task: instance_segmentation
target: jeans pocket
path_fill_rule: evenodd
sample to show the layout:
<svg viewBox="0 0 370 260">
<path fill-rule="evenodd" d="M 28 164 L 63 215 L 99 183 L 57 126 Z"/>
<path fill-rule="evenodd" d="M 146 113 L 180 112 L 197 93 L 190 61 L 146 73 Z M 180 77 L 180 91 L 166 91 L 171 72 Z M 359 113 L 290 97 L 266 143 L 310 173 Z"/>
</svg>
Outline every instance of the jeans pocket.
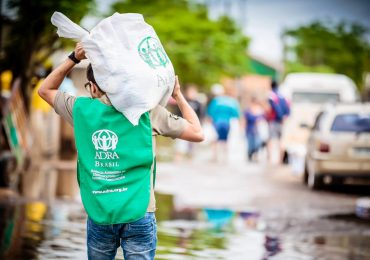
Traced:
<svg viewBox="0 0 370 260">
<path fill-rule="evenodd" d="M 111 225 L 102 225 L 96 224 L 90 219 L 88 219 L 87 224 L 87 241 L 88 247 L 94 248 L 98 250 L 109 251 L 114 250 L 117 248 L 116 243 L 116 237 L 112 230 L 112 229 Z"/>
<path fill-rule="evenodd" d="M 145 251 L 155 249 L 156 245 L 156 226 L 154 214 L 148 214 L 148 212 L 145 216 L 137 221 L 128 224 L 128 228 L 126 232 L 126 242 L 127 250 L 132 252 L 133 251 Z"/>
</svg>

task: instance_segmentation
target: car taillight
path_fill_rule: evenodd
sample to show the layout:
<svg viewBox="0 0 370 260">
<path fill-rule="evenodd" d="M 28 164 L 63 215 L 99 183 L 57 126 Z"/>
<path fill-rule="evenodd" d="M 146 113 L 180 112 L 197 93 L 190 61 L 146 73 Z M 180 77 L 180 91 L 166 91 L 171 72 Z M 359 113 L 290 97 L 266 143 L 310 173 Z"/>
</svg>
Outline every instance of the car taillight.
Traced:
<svg viewBox="0 0 370 260">
<path fill-rule="evenodd" d="M 326 153 L 330 152 L 330 148 L 329 144 L 321 142 L 320 141 L 319 147 L 319 151 L 325 153 Z"/>
</svg>

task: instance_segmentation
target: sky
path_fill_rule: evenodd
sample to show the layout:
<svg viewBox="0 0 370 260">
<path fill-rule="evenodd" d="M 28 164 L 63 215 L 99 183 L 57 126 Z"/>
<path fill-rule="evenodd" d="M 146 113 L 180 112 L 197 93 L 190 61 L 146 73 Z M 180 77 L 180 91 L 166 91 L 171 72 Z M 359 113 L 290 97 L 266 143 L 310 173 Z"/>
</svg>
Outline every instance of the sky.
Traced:
<svg viewBox="0 0 370 260">
<path fill-rule="evenodd" d="M 249 48 L 250 53 L 275 63 L 281 62 L 282 56 L 282 50 L 281 35 L 285 28 L 293 28 L 304 25 L 316 20 L 329 21 L 336 22 L 344 20 L 357 22 L 362 24 L 370 29 L 370 0 L 245 0 L 246 4 L 244 21 L 245 20 L 244 32 L 252 39 Z M 100 12 L 107 12 L 114 0 L 97 0 L 98 8 Z M 194 0 L 200 2 L 206 2 L 229 1 L 227 0 Z M 367 36 L 370 43 L 370 31 Z M 234 2 L 243 0 L 228 0 Z M 211 14 L 212 17 L 212 10 L 210 10 Z M 86 23 L 89 23 L 88 18 Z"/>
<path fill-rule="evenodd" d="M 246 2 L 243 14 L 244 27 L 243 31 L 251 38 L 251 42 L 249 46 L 249 52 L 254 55 L 263 58 L 272 62 L 280 62 L 282 58 L 282 50 L 281 35 L 285 28 L 293 28 L 304 25 L 316 20 L 329 21 L 336 22 L 344 20 L 357 22 L 369 28 L 369 32 L 366 37 L 370 43 L 370 0 L 188 0 L 192 1 L 212 3 L 223 3 L 228 2 L 232 5 L 238 2 Z M 116 0 L 96 0 L 98 9 L 100 13 L 108 13 L 111 4 Z M 102 18 L 88 16 L 81 22 L 85 28 L 90 29 Z M 210 17 L 213 13 L 218 10 L 210 10 Z M 5 10 L 5 1 L 1 1 Z"/>
<path fill-rule="evenodd" d="M 294 28 L 298 26 L 306 24 L 315 20 L 331 21 L 335 22 L 343 20 L 350 21 L 354 21 L 362 24 L 370 29 L 370 0 L 247 0 L 246 15 L 246 34 L 253 39 L 249 47 L 251 53 L 276 62 L 281 61 L 282 57 L 282 45 L 280 36 L 285 28 Z M 370 33 L 367 37 L 370 43 Z"/>
</svg>

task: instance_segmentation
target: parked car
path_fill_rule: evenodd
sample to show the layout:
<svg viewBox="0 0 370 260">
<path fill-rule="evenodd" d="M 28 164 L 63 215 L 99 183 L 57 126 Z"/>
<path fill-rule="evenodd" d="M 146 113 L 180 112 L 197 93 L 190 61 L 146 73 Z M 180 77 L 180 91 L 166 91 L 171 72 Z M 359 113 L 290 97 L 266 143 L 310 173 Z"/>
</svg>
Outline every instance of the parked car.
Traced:
<svg viewBox="0 0 370 260">
<path fill-rule="evenodd" d="M 282 144 L 284 149 L 290 160 L 294 156 L 298 155 L 302 157 L 302 162 L 306 152 L 306 143 L 310 133 L 308 129 L 304 129 L 299 126 L 303 124 L 313 125 L 316 115 L 328 104 L 343 103 L 355 103 L 358 99 L 358 92 L 355 84 L 349 77 L 340 74 L 316 73 L 289 73 L 281 84 L 280 91 L 290 102 L 291 106 L 291 111 L 290 115 L 285 121 L 283 127 Z"/>
<path fill-rule="evenodd" d="M 354 179 L 370 179 L 370 103 L 365 104 L 344 104 L 329 106 L 319 113 L 312 128 L 307 145 L 307 151 L 305 163 L 305 172 L 303 178 L 305 182 L 312 189 L 317 189 L 322 188 L 324 184 L 340 184 L 349 178 Z"/>
</svg>

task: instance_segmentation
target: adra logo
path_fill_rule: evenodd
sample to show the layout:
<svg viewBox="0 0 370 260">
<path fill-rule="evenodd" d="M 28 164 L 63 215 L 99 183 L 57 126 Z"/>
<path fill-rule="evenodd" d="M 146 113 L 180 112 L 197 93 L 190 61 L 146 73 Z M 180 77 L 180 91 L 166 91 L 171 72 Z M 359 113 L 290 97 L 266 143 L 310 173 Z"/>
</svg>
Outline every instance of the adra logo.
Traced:
<svg viewBox="0 0 370 260">
<path fill-rule="evenodd" d="M 92 137 L 92 141 L 94 145 L 96 150 L 101 150 L 106 151 L 111 150 L 115 150 L 118 142 L 118 138 L 116 134 L 112 131 L 105 129 L 101 130 L 99 130 L 93 133 Z"/>
<path fill-rule="evenodd" d="M 118 141 L 118 137 L 113 131 L 105 129 L 95 131 L 92 136 L 92 142 L 94 145 L 96 152 L 95 156 L 95 160 L 112 160 L 119 159 L 119 158 L 118 154 L 114 151 L 116 149 Z M 117 162 L 103 163 L 96 161 L 94 165 L 104 167 L 118 166 Z"/>
<path fill-rule="evenodd" d="M 157 39 L 153 37 L 146 37 L 139 43 L 138 47 L 138 51 L 140 56 L 151 68 L 155 69 L 158 67 L 166 67 L 168 63 L 169 65 L 169 60 L 162 46 L 158 40 L 159 39 Z"/>
</svg>

